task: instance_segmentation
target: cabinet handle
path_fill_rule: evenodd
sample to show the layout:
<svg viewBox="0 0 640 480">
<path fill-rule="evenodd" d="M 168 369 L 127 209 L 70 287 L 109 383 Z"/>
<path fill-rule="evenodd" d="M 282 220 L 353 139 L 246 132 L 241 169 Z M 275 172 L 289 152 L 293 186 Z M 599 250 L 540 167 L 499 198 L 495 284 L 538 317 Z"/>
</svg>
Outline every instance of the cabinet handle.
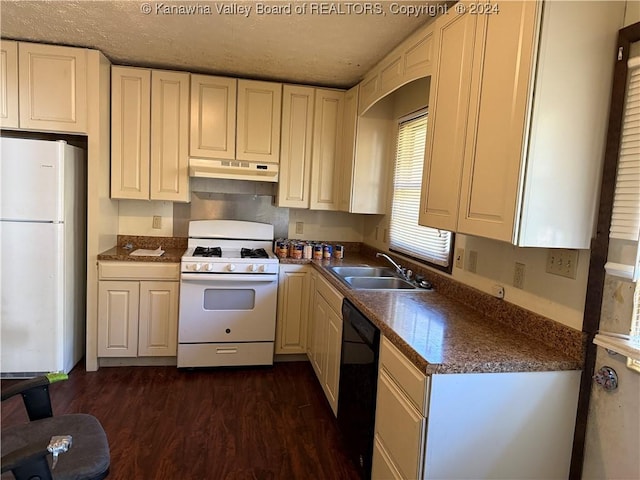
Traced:
<svg viewBox="0 0 640 480">
<path fill-rule="evenodd" d="M 219 347 L 221 348 L 217 348 L 216 353 L 217 354 L 233 354 L 237 353 L 237 347 Z"/>
</svg>

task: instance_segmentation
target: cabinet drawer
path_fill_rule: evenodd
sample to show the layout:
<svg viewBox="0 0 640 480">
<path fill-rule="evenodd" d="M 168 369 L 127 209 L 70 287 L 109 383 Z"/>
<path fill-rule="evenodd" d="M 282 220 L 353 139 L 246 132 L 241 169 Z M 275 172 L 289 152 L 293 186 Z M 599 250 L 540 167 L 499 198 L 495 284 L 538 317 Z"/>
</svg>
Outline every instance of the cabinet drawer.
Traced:
<svg viewBox="0 0 640 480">
<path fill-rule="evenodd" d="M 150 280 L 179 280 L 180 263 L 128 262 L 123 262 L 112 261 L 108 262 L 99 262 L 99 280 Z"/>
<path fill-rule="evenodd" d="M 403 478 L 410 479 L 420 478 L 422 459 L 425 419 L 406 399 L 404 395 L 395 385 L 385 371 L 381 371 L 379 377 L 376 408 L 375 436 L 401 474 Z"/>
<path fill-rule="evenodd" d="M 422 414 L 426 416 L 427 410 L 427 394 L 428 382 L 426 376 L 419 371 L 414 365 L 410 363 L 402 353 L 384 336 L 381 343 L 380 360 L 380 364 L 386 371 L 389 375 L 404 392 L 414 405 Z"/>
<path fill-rule="evenodd" d="M 316 288 L 317 290 L 327 302 L 333 310 L 341 316 L 343 296 L 333 287 L 329 284 L 327 280 L 322 277 L 322 275 L 319 275 L 316 284 Z"/>
<path fill-rule="evenodd" d="M 377 436 L 374 440 L 374 445 L 372 465 L 372 471 L 371 480 L 403 480 L 400 474 L 396 469 L 381 443 L 380 439 Z"/>
</svg>

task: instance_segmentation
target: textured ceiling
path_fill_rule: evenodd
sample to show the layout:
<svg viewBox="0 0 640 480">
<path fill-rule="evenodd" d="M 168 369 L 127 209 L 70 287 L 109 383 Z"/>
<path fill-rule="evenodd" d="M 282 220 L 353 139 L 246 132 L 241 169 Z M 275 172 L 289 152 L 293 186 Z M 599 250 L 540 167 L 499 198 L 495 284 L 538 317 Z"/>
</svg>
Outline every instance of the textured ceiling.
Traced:
<svg viewBox="0 0 640 480">
<path fill-rule="evenodd" d="M 259 2 L 209 1 L 55 1 L 1 0 L 0 5 L 1 34 L 3 38 L 86 47 L 100 50 L 115 64 L 136 65 L 324 86 L 349 87 L 359 82 L 365 74 L 395 46 L 417 28 L 433 18 L 427 11 L 413 16 L 396 13 L 400 6 L 427 5 L 427 2 L 347 2 L 273 1 L 259 3 L 273 7 L 291 8 L 291 14 L 266 14 L 258 10 Z M 360 11 L 367 8 L 376 9 L 379 13 L 367 14 Z M 306 9 L 306 14 L 296 14 L 295 9 Z M 184 14 L 189 8 L 196 13 Z"/>
</svg>

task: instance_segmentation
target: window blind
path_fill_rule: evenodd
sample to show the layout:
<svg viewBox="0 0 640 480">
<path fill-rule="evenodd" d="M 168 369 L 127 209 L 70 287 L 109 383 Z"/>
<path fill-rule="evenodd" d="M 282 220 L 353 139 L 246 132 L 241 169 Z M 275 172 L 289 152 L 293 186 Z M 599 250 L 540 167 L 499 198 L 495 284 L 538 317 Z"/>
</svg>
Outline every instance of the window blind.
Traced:
<svg viewBox="0 0 640 480">
<path fill-rule="evenodd" d="M 449 265 L 451 242 L 451 233 L 418 225 L 418 219 L 423 165 L 427 127 L 427 113 L 424 112 L 399 124 L 393 184 L 392 208 L 390 224 L 390 249 L 395 251 L 445 267 Z"/>
<path fill-rule="evenodd" d="M 610 229 L 610 243 L 609 256 L 606 268 L 610 274 L 637 281 L 640 274 L 640 250 L 638 246 L 640 239 L 640 56 L 629 59 L 628 81 L 623 118 L 622 133 L 621 137 L 612 218 Z"/>
<path fill-rule="evenodd" d="M 612 221 L 610 231 L 610 238 L 638 241 L 640 233 L 640 57 L 635 57 L 629 61 L 629 80 L 624 111 L 622 135 L 619 156 Z"/>
</svg>

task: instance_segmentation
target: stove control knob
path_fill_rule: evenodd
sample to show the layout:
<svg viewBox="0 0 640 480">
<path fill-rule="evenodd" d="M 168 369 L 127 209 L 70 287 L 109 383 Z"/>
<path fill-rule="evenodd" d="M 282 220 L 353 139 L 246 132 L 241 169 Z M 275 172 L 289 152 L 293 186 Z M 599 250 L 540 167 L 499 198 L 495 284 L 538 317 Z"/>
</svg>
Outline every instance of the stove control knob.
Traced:
<svg viewBox="0 0 640 480">
<path fill-rule="evenodd" d="M 266 268 L 265 265 L 260 265 L 260 272 L 265 272 Z"/>
<path fill-rule="evenodd" d="M 205 267 L 206 269 L 206 270 L 210 272 L 214 270 L 214 265 L 212 263 L 208 263 L 208 265 L 207 263 Z"/>
<path fill-rule="evenodd" d="M 249 270 L 252 272 L 254 272 L 258 271 L 258 265 L 254 264 L 253 264 L 249 266 Z"/>
<path fill-rule="evenodd" d="M 227 267 L 228 270 L 231 271 L 235 271 L 236 267 L 234 264 L 229 264 Z"/>
<path fill-rule="evenodd" d="M 202 267 L 202 264 L 198 263 L 193 266 L 194 271 L 201 271 Z"/>
</svg>

